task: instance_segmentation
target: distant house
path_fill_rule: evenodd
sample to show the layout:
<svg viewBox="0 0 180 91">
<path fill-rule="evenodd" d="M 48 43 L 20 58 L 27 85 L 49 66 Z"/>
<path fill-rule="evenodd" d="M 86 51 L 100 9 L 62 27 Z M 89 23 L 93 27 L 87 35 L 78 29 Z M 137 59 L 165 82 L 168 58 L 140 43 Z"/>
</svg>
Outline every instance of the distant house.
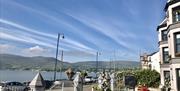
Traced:
<svg viewBox="0 0 180 91">
<path fill-rule="evenodd" d="M 150 58 L 149 60 L 150 56 L 146 53 L 145 53 L 140 56 L 141 68 L 144 69 L 150 69 Z"/>
<path fill-rule="evenodd" d="M 161 83 L 163 86 L 168 85 L 171 87 L 171 91 L 180 91 L 180 0 L 168 0 L 168 2 L 166 4 L 165 9 L 166 15 L 163 21 L 157 28 L 157 30 L 159 34 L 159 46 L 160 60 L 161 62 L 160 67 L 161 79 Z"/>
<path fill-rule="evenodd" d="M 159 52 L 155 52 L 151 54 L 144 53 L 144 54 L 140 56 L 141 64 L 141 68 L 144 69 L 148 69 L 155 70 L 160 73 L 160 63 Z"/>
</svg>

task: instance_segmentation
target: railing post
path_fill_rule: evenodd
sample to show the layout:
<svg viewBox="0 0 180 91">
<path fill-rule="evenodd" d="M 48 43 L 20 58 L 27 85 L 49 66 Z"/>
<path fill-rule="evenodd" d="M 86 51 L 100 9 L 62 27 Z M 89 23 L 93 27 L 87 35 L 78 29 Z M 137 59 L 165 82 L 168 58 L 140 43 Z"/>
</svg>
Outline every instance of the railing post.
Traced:
<svg viewBox="0 0 180 91">
<path fill-rule="evenodd" d="M 92 87 L 92 91 L 94 91 L 94 87 Z"/>
<path fill-rule="evenodd" d="M 62 84 L 62 90 L 60 91 L 64 91 L 64 81 Z"/>
</svg>

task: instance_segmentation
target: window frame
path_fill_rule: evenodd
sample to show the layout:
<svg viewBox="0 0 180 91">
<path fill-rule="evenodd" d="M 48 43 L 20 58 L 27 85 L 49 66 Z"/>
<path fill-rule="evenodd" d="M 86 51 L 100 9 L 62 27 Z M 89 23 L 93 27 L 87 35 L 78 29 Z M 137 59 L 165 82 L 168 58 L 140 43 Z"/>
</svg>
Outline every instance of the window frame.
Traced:
<svg viewBox="0 0 180 91">
<path fill-rule="evenodd" d="M 161 37 L 162 41 L 167 41 L 168 40 L 167 31 L 168 30 L 162 30 L 161 33 Z M 166 34 L 163 33 L 166 32 Z"/>
<path fill-rule="evenodd" d="M 165 55 L 169 56 L 169 49 L 170 48 L 166 47 L 163 47 L 162 50 L 163 62 L 163 63 L 167 64 L 165 63 L 169 63 L 168 57 L 167 60 L 165 56 L 167 56 Z M 167 54 L 166 52 L 165 54 L 165 49 L 167 48 L 168 50 Z M 166 59 L 166 60 L 165 61 L 165 59 Z"/>
<path fill-rule="evenodd" d="M 180 10 L 180 6 L 179 6 L 172 8 L 172 19 L 173 23 L 175 23 L 180 22 Z M 177 12 L 179 13 L 178 16 L 179 16 L 177 21 L 176 11 Z"/>
<path fill-rule="evenodd" d="M 180 35 L 180 32 L 176 32 L 175 34 L 174 32 L 174 49 L 175 55 L 176 57 L 180 57 L 180 51 L 178 51 L 178 47 L 177 49 L 178 45 L 180 46 L 180 43 L 177 43 L 177 35 Z M 180 50 L 180 49 L 179 48 L 179 50 Z"/>
</svg>

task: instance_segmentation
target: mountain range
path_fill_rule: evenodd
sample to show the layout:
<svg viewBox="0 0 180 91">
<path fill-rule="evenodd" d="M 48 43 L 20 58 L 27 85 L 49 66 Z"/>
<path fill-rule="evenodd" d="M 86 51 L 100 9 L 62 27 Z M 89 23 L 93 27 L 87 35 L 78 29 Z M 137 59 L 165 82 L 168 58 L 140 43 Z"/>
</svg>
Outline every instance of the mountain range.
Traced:
<svg viewBox="0 0 180 91">
<path fill-rule="evenodd" d="M 52 57 L 44 57 L 40 56 L 30 57 L 26 57 L 17 55 L 7 54 L 0 54 L 0 69 L 10 69 L 27 70 L 38 69 L 43 70 L 50 71 L 54 70 L 54 66 L 55 62 L 56 59 Z M 62 64 L 63 66 L 63 68 L 61 69 L 66 70 L 68 67 L 72 67 L 74 69 L 83 70 L 81 69 L 86 70 L 95 69 L 97 66 L 96 67 L 97 62 L 95 61 L 83 61 L 74 63 L 66 62 L 62 62 L 58 60 L 57 65 L 57 70 L 60 70 Z M 139 67 L 139 62 L 133 61 L 115 61 L 111 62 L 105 61 L 99 61 L 98 63 L 98 68 L 116 68 L 120 69 L 125 68 L 132 68 Z"/>
</svg>

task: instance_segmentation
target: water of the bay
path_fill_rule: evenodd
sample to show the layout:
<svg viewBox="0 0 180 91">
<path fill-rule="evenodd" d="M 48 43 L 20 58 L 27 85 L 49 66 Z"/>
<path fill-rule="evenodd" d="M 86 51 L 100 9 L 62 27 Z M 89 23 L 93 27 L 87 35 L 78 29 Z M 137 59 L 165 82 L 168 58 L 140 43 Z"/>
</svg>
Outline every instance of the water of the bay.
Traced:
<svg viewBox="0 0 180 91">
<path fill-rule="evenodd" d="M 24 82 L 31 81 L 35 76 L 38 72 L 39 71 L 29 71 L 15 70 L 0 70 L 0 82 L 3 81 L 13 81 Z M 44 79 L 47 80 L 53 80 L 54 74 L 54 72 L 51 72 L 41 71 L 41 73 Z M 59 72 L 57 72 L 57 79 L 67 79 L 67 77 L 65 73 L 63 71 L 62 74 Z M 95 74 L 90 73 L 89 75 L 93 76 Z"/>
</svg>

